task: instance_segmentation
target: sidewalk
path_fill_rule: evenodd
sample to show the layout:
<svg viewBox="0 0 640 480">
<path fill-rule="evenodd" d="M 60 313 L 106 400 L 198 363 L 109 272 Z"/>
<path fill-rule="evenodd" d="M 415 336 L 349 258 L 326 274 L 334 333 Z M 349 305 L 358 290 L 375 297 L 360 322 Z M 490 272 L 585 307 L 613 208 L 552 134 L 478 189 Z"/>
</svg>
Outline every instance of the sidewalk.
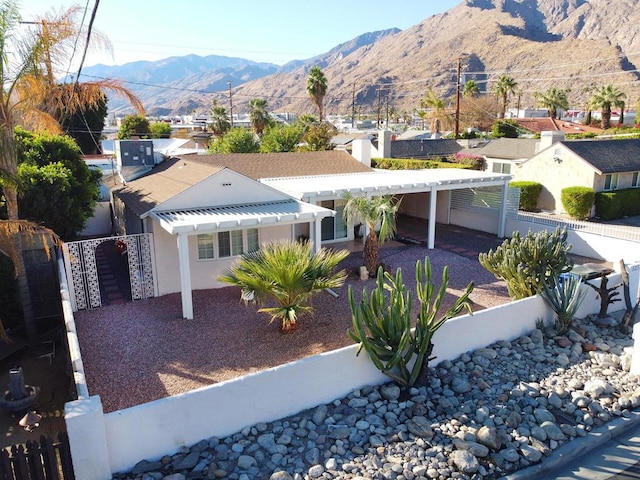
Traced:
<svg viewBox="0 0 640 480">
<path fill-rule="evenodd" d="M 546 480 L 550 479 L 563 480 L 577 479 L 588 480 L 625 480 L 640 479 L 640 412 L 634 410 L 629 418 L 619 418 L 589 433 L 584 437 L 569 442 L 555 451 L 540 463 L 501 478 L 505 480 Z"/>
</svg>

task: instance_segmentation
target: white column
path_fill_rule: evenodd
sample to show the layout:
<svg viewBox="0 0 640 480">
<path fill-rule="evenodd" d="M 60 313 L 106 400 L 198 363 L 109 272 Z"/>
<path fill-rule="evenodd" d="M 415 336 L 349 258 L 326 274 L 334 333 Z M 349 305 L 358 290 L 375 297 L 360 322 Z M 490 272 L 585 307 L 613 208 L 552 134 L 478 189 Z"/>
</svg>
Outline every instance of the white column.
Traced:
<svg viewBox="0 0 640 480">
<path fill-rule="evenodd" d="M 505 179 L 505 182 L 502 187 L 502 198 L 501 202 L 499 218 L 498 237 L 503 238 L 505 237 L 506 221 L 507 206 L 508 194 L 508 185 L 509 181 Z"/>
<path fill-rule="evenodd" d="M 630 368 L 630 373 L 636 375 L 640 374 L 640 323 L 633 324 L 632 337 L 634 340 L 632 360 Z"/>
<path fill-rule="evenodd" d="M 76 478 L 88 480 L 110 480 L 112 475 L 109 458 L 109 449 L 102 405 L 99 396 L 93 396 L 87 399 L 73 401 L 65 403 L 65 421 L 68 433 L 73 466 Z"/>
<path fill-rule="evenodd" d="M 434 249 L 435 245 L 436 216 L 437 190 L 432 188 L 430 193 L 429 208 L 428 231 L 428 249 Z"/>
<path fill-rule="evenodd" d="M 321 222 L 322 218 L 320 216 L 316 216 L 314 221 L 312 225 L 312 236 L 311 236 L 313 243 L 313 252 L 316 253 L 320 251 L 321 247 Z"/>
<path fill-rule="evenodd" d="M 193 311 L 192 290 L 190 270 L 190 265 L 188 245 L 188 236 L 184 234 L 178 234 L 177 240 L 180 274 L 181 293 L 183 318 L 188 319 L 194 319 Z"/>
</svg>

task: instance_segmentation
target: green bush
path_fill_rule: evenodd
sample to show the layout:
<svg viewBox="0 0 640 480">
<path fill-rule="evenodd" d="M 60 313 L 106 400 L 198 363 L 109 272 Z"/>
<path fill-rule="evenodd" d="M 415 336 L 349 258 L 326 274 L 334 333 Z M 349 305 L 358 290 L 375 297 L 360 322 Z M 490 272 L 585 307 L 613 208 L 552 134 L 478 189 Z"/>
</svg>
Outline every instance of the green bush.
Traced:
<svg viewBox="0 0 640 480">
<path fill-rule="evenodd" d="M 545 231 L 534 233 L 530 230 L 525 237 L 521 237 L 519 232 L 515 231 L 512 238 L 504 241 L 495 251 L 491 250 L 487 253 L 479 253 L 479 263 L 497 278 L 506 281 L 509 294 L 512 299 L 522 299 L 539 293 L 543 290 L 543 286 L 561 274 L 570 271 L 573 266 L 573 262 L 567 255 L 572 246 L 566 243 L 567 235 L 567 230 L 558 228 L 552 233 Z"/>
<path fill-rule="evenodd" d="M 518 138 L 519 134 L 519 126 L 515 120 L 509 119 L 505 119 L 496 121 L 492 126 L 490 136 L 493 138 Z"/>
<path fill-rule="evenodd" d="M 538 198 L 542 189 L 542 184 L 531 181 L 514 181 L 509 183 L 509 186 L 515 188 L 519 188 L 520 190 L 519 209 L 526 211 L 534 211 L 537 207 Z"/>
<path fill-rule="evenodd" d="M 405 159 L 379 158 L 372 158 L 372 168 L 395 170 L 411 170 L 426 169 L 449 168 L 473 169 L 473 164 L 453 163 L 445 161 L 431 160 Z"/>
<path fill-rule="evenodd" d="M 640 214 L 640 189 L 634 188 L 608 192 L 597 192 L 595 195 L 596 217 L 605 220 L 611 220 Z"/>
<path fill-rule="evenodd" d="M 595 195 L 595 191 L 589 187 L 577 186 L 562 188 L 561 195 L 561 202 L 566 212 L 574 219 L 583 220 L 589 218 Z"/>
</svg>

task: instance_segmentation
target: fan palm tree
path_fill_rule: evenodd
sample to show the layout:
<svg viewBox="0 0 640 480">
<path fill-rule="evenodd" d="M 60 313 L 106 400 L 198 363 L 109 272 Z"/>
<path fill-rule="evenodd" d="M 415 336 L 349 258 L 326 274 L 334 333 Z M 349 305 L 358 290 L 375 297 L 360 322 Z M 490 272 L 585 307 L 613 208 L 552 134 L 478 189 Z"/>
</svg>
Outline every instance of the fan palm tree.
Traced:
<svg viewBox="0 0 640 480">
<path fill-rule="evenodd" d="M 22 237 L 41 233 L 39 229 L 20 224 L 17 197 L 17 149 L 14 134 L 15 126 L 20 123 L 27 128 L 48 130 L 54 133 L 60 133 L 60 121 L 64 115 L 71 115 L 78 109 L 94 105 L 103 100 L 102 89 L 113 89 L 121 93 L 127 91 L 114 81 L 67 84 L 58 84 L 56 78 L 60 67 L 68 69 L 70 55 L 78 46 L 74 44 L 78 38 L 83 38 L 74 17 L 82 8 L 75 6 L 53 18 L 45 17 L 36 20 L 34 29 L 28 35 L 18 35 L 17 30 L 21 21 L 16 0 L 4 0 L 0 5 L 0 80 L 4 88 L 0 89 L 0 182 L 9 222 L 2 225 L 2 233 L 5 237 L 1 251 L 14 262 L 18 286 L 29 343 L 33 347 L 38 338 L 22 253 Z M 135 97 L 129 96 L 133 102 Z"/>
<path fill-rule="evenodd" d="M 224 135 L 226 133 L 231 129 L 231 124 L 225 108 L 222 106 L 214 105 L 211 111 L 211 129 L 214 134 L 218 136 Z"/>
<path fill-rule="evenodd" d="M 596 88 L 590 100 L 589 104 L 591 108 L 597 108 L 601 110 L 601 125 L 602 129 L 608 129 L 611 125 L 611 116 L 612 108 L 624 108 L 625 104 L 626 94 L 613 85 L 610 84 L 602 87 Z"/>
<path fill-rule="evenodd" d="M 277 320 L 281 321 L 281 331 L 285 333 L 293 332 L 297 327 L 297 318 L 304 313 L 313 313 L 313 308 L 308 303 L 313 294 L 325 289 L 341 287 L 346 278 L 346 272 L 342 270 L 336 273 L 334 270 L 340 262 L 348 256 L 349 252 L 345 250 L 338 251 L 323 249 L 316 253 L 312 253 L 312 244 L 308 242 L 268 242 L 258 250 L 242 255 L 226 274 L 220 275 L 219 280 L 241 288 L 243 300 L 255 299 L 262 303 L 269 297 L 278 305 L 273 307 L 262 307 L 258 311 L 271 315 L 271 321 Z"/>
<path fill-rule="evenodd" d="M 516 88 L 518 84 L 513 78 L 503 73 L 499 78 L 496 83 L 493 87 L 493 91 L 501 102 L 501 107 L 500 118 L 505 118 L 505 116 L 509 98 L 510 95 L 516 94 Z"/>
<path fill-rule="evenodd" d="M 271 120 L 267 108 L 267 101 L 262 98 L 256 98 L 250 100 L 248 105 L 249 111 L 250 122 L 255 132 L 260 136 L 264 130 L 269 124 Z"/>
<path fill-rule="evenodd" d="M 426 97 L 421 100 L 421 107 L 429 110 L 428 117 L 430 120 L 430 130 L 433 135 L 440 132 L 442 128 L 449 129 L 452 124 L 451 117 L 447 111 L 443 100 L 437 96 L 433 89 L 428 88 Z"/>
<path fill-rule="evenodd" d="M 480 90 L 478 84 L 472 79 L 465 82 L 462 93 L 463 97 L 474 97 L 480 94 Z"/>
<path fill-rule="evenodd" d="M 351 224 L 357 219 L 366 225 L 368 230 L 363 251 L 365 266 L 370 275 L 375 275 L 378 267 L 378 254 L 379 246 L 396 235 L 396 218 L 400 203 L 394 196 L 381 196 L 369 198 L 362 196 L 357 196 L 347 193 L 344 197 L 346 201 L 343 213 L 346 223 Z"/>
<path fill-rule="evenodd" d="M 554 87 L 550 87 L 544 92 L 536 92 L 535 95 L 539 106 L 547 109 L 549 115 L 552 119 L 556 119 L 558 109 L 565 110 L 569 109 L 568 94 L 570 90 L 566 89 L 559 89 Z"/>
<path fill-rule="evenodd" d="M 317 106 L 319 113 L 319 122 L 323 122 L 323 100 L 327 90 L 327 81 L 326 77 L 318 65 L 311 68 L 308 76 L 306 86 L 307 91 L 313 102 Z"/>
</svg>

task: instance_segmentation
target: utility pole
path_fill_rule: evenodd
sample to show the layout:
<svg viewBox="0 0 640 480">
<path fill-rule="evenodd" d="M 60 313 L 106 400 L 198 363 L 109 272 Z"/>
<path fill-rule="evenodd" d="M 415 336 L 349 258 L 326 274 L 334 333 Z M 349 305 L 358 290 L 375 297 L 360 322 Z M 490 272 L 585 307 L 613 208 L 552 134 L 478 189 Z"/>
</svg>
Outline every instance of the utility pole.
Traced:
<svg viewBox="0 0 640 480">
<path fill-rule="evenodd" d="M 229 94 L 230 114 L 230 121 L 231 127 L 232 129 L 234 125 L 233 120 L 233 111 L 232 94 L 231 81 L 228 81 Z"/>
<path fill-rule="evenodd" d="M 456 104 L 455 117 L 454 138 L 457 140 L 459 137 L 459 131 L 460 109 L 461 83 L 461 72 L 462 56 L 458 56 L 457 70 L 456 93 Z"/>
<path fill-rule="evenodd" d="M 356 82 L 353 82 L 352 101 L 352 126 L 351 124 L 352 130 L 355 126 L 355 92 Z"/>
</svg>

